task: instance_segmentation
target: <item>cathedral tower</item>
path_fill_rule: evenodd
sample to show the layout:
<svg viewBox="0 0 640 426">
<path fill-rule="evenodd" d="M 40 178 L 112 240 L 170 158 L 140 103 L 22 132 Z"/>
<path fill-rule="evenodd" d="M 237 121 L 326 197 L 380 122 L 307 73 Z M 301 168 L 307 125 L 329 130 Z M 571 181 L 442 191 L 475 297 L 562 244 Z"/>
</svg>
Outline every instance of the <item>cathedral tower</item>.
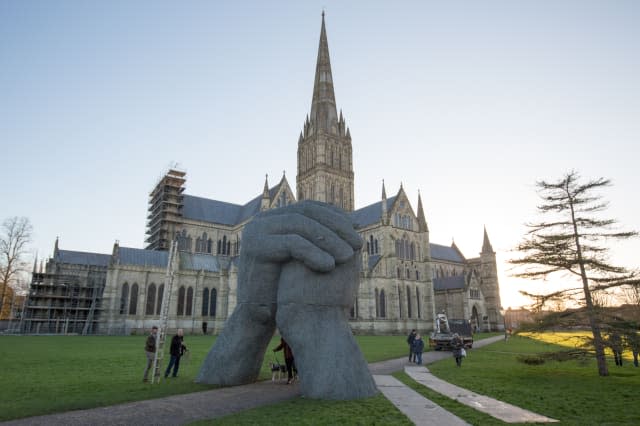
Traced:
<svg viewBox="0 0 640 426">
<path fill-rule="evenodd" d="M 306 119 L 298 141 L 297 200 L 310 199 L 329 203 L 350 211 L 354 211 L 354 178 L 352 156 L 351 136 L 341 112 L 338 117 L 335 98 L 323 11 L 311 110 Z"/>
</svg>

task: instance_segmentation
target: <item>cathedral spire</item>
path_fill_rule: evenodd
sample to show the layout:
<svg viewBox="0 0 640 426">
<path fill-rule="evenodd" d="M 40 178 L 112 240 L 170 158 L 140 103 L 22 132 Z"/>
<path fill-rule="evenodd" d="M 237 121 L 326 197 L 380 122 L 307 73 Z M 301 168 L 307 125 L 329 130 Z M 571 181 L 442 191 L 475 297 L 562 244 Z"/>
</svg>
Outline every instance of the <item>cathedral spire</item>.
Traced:
<svg viewBox="0 0 640 426">
<path fill-rule="evenodd" d="M 382 219 L 382 223 L 386 225 L 387 223 L 388 225 L 388 215 L 387 202 L 387 198 L 384 180 L 383 178 L 382 183 L 382 200 L 381 204 L 382 210 L 381 208 Z"/>
<path fill-rule="evenodd" d="M 491 244 L 489 240 L 488 234 L 485 225 L 484 230 L 484 236 L 483 240 L 482 253 L 492 253 L 494 252 Z"/>
<path fill-rule="evenodd" d="M 326 132 L 331 131 L 333 126 L 337 129 L 336 125 L 338 120 L 331 69 L 328 45 L 323 10 L 322 17 L 322 21 L 316 69 L 311 109 L 311 120 L 314 124 L 317 130 L 322 130 Z"/>
<path fill-rule="evenodd" d="M 265 177 L 263 192 L 261 200 L 261 206 L 260 211 L 266 210 L 269 208 L 271 200 L 270 197 L 268 182 L 268 174 L 266 174 Z"/>
<path fill-rule="evenodd" d="M 420 232 L 427 232 L 428 228 L 426 220 L 422 203 L 421 196 L 420 192 L 418 192 L 418 204 L 417 219 Z"/>
</svg>

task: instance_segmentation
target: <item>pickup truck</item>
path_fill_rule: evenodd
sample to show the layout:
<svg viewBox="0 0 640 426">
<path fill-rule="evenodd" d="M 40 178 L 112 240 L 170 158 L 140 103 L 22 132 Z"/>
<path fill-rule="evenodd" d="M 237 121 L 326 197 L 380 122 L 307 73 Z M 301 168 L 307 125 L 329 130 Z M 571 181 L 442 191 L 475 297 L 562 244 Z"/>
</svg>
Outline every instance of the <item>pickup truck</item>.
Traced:
<svg viewBox="0 0 640 426">
<path fill-rule="evenodd" d="M 434 331 L 429 338 L 429 345 L 436 350 L 452 350 L 451 343 L 454 333 L 458 333 L 463 341 L 465 348 L 472 348 L 473 344 L 473 339 L 470 322 L 468 320 L 460 319 L 448 319 L 445 313 L 441 313 L 436 315 L 435 327 Z"/>
</svg>

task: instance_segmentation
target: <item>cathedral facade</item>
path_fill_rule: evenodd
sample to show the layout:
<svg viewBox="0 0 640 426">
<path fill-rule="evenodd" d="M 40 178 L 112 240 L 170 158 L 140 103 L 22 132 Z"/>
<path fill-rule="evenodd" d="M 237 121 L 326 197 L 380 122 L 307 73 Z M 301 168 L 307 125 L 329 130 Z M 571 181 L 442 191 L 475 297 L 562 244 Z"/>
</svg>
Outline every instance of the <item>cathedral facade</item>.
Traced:
<svg viewBox="0 0 640 426">
<path fill-rule="evenodd" d="M 455 245 L 447 246 L 430 243 L 428 226 L 420 194 L 414 209 L 402 186 L 389 198 L 383 181 L 380 201 L 355 210 L 353 155 L 350 131 L 336 105 L 325 24 L 323 14 L 311 107 L 298 139 L 296 189 L 295 195 L 284 174 L 276 186 L 270 186 L 266 178 L 261 193 L 243 205 L 234 204 L 187 194 L 185 171 L 169 170 L 150 192 L 145 249 L 122 247 L 116 242 L 110 254 L 61 250 L 56 240 L 53 256 L 44 264 L 34 266 L 32 284 L 21 327 L 25 333 L 78 333 L 123 334 L 143 332 L 159 322 L 163 297 L 169 296 L 169 329 L 182 328 L 189 332 L 219 332 L 236 305 L 237 267 L 244 226 L 260 211 L 281 207 L 306 198 L 337 205 L 351 215 L 354 225 L 364 240 L 359 292 L 350 313 L 353 332 L 367 334 L 403 334 L 414 328 L 424 333 L 433 329 L 435 313 L 444 311 L 452 318 L 469 319 L 478 330 L 497 330 L 503 327 L 495 255 L 485 229 L 480 257 L 467 259 Z M 171 294 L 165 294 L 169 256 L 168 251 L 171 241 L 177 241 L 178 253 L 173 265 L 175 271 Z"/>
</svg>

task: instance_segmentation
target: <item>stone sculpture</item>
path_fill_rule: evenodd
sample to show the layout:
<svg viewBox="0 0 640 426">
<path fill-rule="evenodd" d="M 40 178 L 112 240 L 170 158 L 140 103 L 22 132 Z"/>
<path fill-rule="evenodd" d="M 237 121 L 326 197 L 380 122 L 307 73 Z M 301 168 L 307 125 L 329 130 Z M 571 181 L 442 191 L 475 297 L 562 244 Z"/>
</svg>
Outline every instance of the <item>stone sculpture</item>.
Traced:
<svg viewBox="0 0 640 426">
<path fill-rule="evenodd" d="M 267 211 L 258 215 L 245 227 L 240 258 L 236 307 L 206 358 L 195 381 L 202 383 L 225 385 L 238 385 L 252 382 L 257 379 L 265 351 L 277 326 L 281 334 L 291 347 L 295 357 L 303 396 L 324 399 L 351 399 L 369 397 L 377 392 L 366 363 L 353 337 L 348 321 L 348 312 L 354 303 L 358 285 L 361 238 L 354 229 L 349 217 L 342 211 L 329 205 L 313 201 L 303 201 L 286 207 Z"/>
</svg>

